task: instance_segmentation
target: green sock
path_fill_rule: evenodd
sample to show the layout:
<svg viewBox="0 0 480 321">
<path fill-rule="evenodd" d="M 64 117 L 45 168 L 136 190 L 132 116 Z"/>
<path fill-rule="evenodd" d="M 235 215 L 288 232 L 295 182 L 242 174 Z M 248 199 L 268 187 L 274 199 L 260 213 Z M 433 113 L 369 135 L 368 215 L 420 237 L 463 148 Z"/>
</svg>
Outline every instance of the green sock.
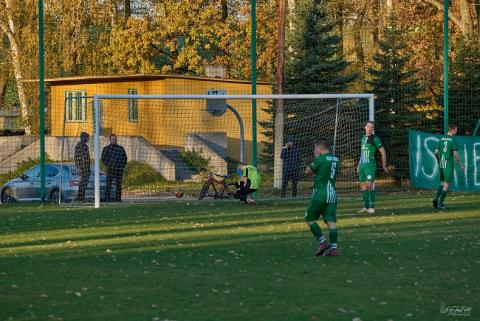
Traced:
<svg viewBox="0 0 480 321">
<path fill-rule="evenodd" d="M 370 192 L 369 190 L 369 208 L 375 208 L 375 201 L 376 197 L 375 197 L 376 192 L 375 190 L 371 190 Z"/>
<path fill-rule="evenodd" d="M 322 241 L 322 238 L 324 241 L 324 238 L 321 230 L 318 224 L 316 223 L 312 223 L 314 224 L 310 225 L 310 229 L 312 233 L 315 237 L 317 240 Z"/>
<path fill-rule="evenodd" d="M 441 184 L 437 189 L 437 191 L 434 199 L 432 200 L 437 201 L 438 201 L 438 200 L 440 197 L 443 190 L 443 186 Z"/>
<path fill-rule="evenodd" d="M 338 230 L 336 228 L 333 228 L 329 229 L 329 234 L 330 244 L 337 244 L 338 236 Z"/>
<path fill-rule="evenodd" d="M 439 203 L 443 205 L 443 203 L 448 193 L 448 191 L 442 190 L 441 194 L 439 198 Z"/>
<path fill-rule="evenodd" d="M 364 202 L 364 208 L 369 208 L 369 192 L 368 190 L 364 190 L 362 193 L 362 197 Z"/>
</svg>

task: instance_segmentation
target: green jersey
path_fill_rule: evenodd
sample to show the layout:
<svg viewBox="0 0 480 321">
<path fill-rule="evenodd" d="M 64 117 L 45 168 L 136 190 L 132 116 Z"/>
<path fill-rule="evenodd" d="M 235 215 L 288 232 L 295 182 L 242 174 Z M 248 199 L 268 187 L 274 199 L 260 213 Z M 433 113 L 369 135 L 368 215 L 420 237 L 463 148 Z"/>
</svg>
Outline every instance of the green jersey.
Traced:
<svg viewBox="0 0 480 321">
<path fill-rule="evenodd" d="M 336 179 L 338 170 L 339 162 L 338 158 L 334 155 L 330 153 L 326 153 L 315 158 L 313 162 L 309 165 L 310 169 L 314 172 L 315 176 L 314 180 L 312 200 L 319 201 L 327 203 L 336 203 Z"/>
<path fill-rule="evenodd" d="M 375 151 L 383 146 L 380 139 L 376 136 L 372 134 L 368 136 L 364 135 L 361 140 L 361 147 L 360 164 L 366 164 L 375 163 Z"/>
<path fill-rule="evenodd" d="M 242 169 L 242 176 L 246 177 L 251 180 L 251 184 L 250 188 L 253 189 L 257 189 L 259 188 L 260 180 L 260 176 L 258 171 L 257 168 L 251 165 L 245 165 Z"/>
<path fill-rule="evenodd" d="M 455 138 L 449 135 L 445 135 L 447 136 L 442 137 L 439 141 L 436 148 L 438 151 L 438 156 L 440 167 L 441 168 L 453 167 L 453 157 L 454 151 L 457 151 L 458 149 L 457 143 Z"/>
</svg>

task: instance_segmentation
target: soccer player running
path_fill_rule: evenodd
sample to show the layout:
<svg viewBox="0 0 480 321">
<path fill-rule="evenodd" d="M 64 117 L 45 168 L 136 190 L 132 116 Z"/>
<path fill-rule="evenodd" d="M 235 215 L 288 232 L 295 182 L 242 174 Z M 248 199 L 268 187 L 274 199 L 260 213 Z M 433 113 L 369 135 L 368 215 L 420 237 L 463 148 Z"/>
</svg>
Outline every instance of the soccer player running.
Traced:
<svg viewBox="0 0 480 321">
<path fill-rule="evenodd" d="M 447 195 L 450 183 L 452 182 L 454 173 L 454 162 L 453 158 L 454 156 L 461 168 L 462 172 L 464 171 L 464 167 L 460 159 L 456 140 L 454 137 L 457 132 L 457 126 L 453 124 L 449 124 L 448 129 L 448 134 L 441 138 L 438 143 L 434 153 L 439 163 L 440 171 L 440 185 L 437 190 L 437 192 L 432 202 L 434 208 L 443 209 L 447 209 L 444 205 L 444 201 Z"/>
<path fill-rule="evenodd" d="M 386 164 L 387 160 L 386 156 L 386 152 L 381 142 L 380 138 L 374 135 L 374 124 L 372 121 L 368 121 L 365 126 L 365 134 L 361 140 L 361 155 L 357 169 L 364 205 L 362 209 L 358 212 L 368 212 L 370 215 L 375 213 L 375 182 L 376 168 L 375 153 L 377 149 L 381 154 L 382 167 L 385 173 L 389 174 Z"/>
<path fill-rule="evenodd" d="M 337 242 L 338 234 L 336 226 L 336 208 L 337 204 L 336 189 L 336 180 L 339 163 L 338 158 L 329 151 L 329 147 L 326 139 L 322 138 L 315 142 L 314 147 L 314 161 L 306 168 L 305 175 L 315 175 L 314 181 L 312 198 L 309 203 L 305 215 L 305 220 L 315 238 L 320 242 L 319 246 L 314 256 L 321 256 L 325 254 L 328 256 L 337 256 Z M 329 231 L 329 238 L 330 244 L 323 235 L 320 227 L 316 222 L 322 215 L 323 221 L 327 224 Z"/>
</svg>

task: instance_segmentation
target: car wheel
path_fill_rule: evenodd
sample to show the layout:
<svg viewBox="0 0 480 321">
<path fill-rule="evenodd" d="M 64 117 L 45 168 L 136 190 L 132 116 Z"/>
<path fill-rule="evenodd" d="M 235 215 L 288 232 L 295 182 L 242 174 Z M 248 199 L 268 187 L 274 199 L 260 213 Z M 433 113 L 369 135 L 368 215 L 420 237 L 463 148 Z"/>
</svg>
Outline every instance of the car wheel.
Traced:
<svg viewBox="0 0 480 321">
<path fill-rule="evenodd" d="M 49 201 L 58 203 L 60 194 L 59 195 L 59 190 L 55 189 L 50 193 Z"/>
<path fill-rule="evenodd" d="M 2 192 L 0 198 L 1 196 L 1 202 L 4 203 L 10 203 L 16 201 L 13 190 L 10 188 L 5 188 Z"/>
</svg>

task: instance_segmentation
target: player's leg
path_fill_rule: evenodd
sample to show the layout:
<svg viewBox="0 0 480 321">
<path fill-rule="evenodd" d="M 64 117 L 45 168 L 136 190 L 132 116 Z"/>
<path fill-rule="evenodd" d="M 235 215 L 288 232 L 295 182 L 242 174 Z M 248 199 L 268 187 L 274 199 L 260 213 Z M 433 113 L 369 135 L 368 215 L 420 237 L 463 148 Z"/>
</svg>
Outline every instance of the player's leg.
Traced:
<svg viewBox="0 0 480 321">
<path fill-rule="evenodd" d="M 363 205 L 362 209 L 359 210 L 359 212 L 366 212 L 368 211 L 369 201 L 369 193 L 367 189 L 366 178 L 365 170 L 364 166 L 360 166 L 359 173 L 359 178 L 361 193 L 362 193 Z"/>
<path fill-rule="evenodd" d="M 440 173 L 440 183 L 439 187 L 438 187 L 434 198 L 432 201 L 433 206 L 434 208 L 438 208 L 438 202 L 443 190 L 444 186 L 445 176 L 444 169 L 441 168 L 439 169 Z"/>
<path fill-rule="evenodd" d="M 326 204 L 322 202 L 311 200 L 308 205 L 305 215 L 305 218 L 307 225 L 314 236 L 316 240 L 318 240 L 320 244 L 315 254 L 316 256 L 321 255 L 330 247 L 324 236 L 320 227 L 317 222 Z"/>
<path fill-rule="evenodd" d="M 446 209 L 444 202 L 447 195 L 448 194 L 449 186 L 453 179 L 453 169 L 448 168 L 446 169 L 445 170 L 445 180 L 443 183 L 443 188 L 438 200 L 438 208 L 441 209 Z"/>
<path fill-rule="evenodd" d="M 323 215 L 323 218 L 328 227 L 329 231 L 329 238 L 330 244 L 329 251 L 327 255 L 328 256 L 337 256 L 338 254 L 337 249 L 338 235 L 338 231 L 336 225 L 336 208 L 337 204 L 335 203 L 328 203 Z"/>
<path fill-rule="evenodd" d="M 368 213 L 370 214 L 374 214 L 375 212 L 376 191 L 375 188 L 376 170 L 376 166 L 377 165 L 373 164 L 366 167 L 365 171 L 366 177 L 366 181 L 368 193 Z"/>
<path fill-rule="evenodd" d="M 256 204 L 256 201 L 252 198 L 254 193 L 257 192 L 257 189 L 249 189 L 247 192 L 247 197 L 246 199 L 247 203 L 252 204 Z"/>
</svg>

